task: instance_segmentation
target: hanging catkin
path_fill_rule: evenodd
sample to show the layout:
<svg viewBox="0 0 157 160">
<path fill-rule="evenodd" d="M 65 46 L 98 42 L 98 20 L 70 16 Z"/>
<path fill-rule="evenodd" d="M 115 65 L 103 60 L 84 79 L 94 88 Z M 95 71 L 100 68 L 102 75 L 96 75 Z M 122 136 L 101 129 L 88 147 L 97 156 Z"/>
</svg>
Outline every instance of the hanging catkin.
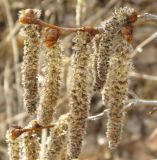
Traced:
<svg viewBox="0 0 157 160">
<path fill-rule="evenodd" d="M 25 25 L 24 29 L 23 30 L 26 36 L 24 42 L 24 53 L 22 67 L 22 81 L 24 92 L 23 96 L 24 98 L 24 107 L 29 114 L 35 114 L 36 110 L 37 101 L 38 91 L 38 71 L 39 45 L 39 36 L 40 38 L 39 31 L 39 26 L 37 25 L 32 24 L 30 25 Z M 22 14 L 26 14 L 28 12 L 32 12 L 31 13 L 34 17 L 39 18 L 40 16 L 40 11 L 38 10 L 26 10 L 26 11 L 22 11 L 20 15 L 22 18 Z M 27 12 L 25 13 L 23 12 Z"/>
<path fill-rule="evenodd" d="M 97 65 L 98 57 L 97 58 L 99 50 L 99 45 L 101 37 L 101 34 L 99 34 L 95 36 L 93 40 L 93 44 L 94 56 L 94 62 L 93 75 L 95 75 L 94 84 L 93 89 L 95 90 L 93 91 L 98 91 L 102 89 L 104 85 L 104 83 L 105 81 L 100 79 L 98 75 L 97 69 Z"/>
<path fill-rule="evenodd" d="M 51 129 L 49 138 L 48 139 L 47 149 L 45 157 L 45 160 L 60 160 L 60 157 L 62 153 L 62 151 L 64 151 L 67 144 L 67 138 L 68 126 L 68 122 L 70 117 L 69 114 L 68 114 L 61 116 L 55 125 L 56 126 L 52 129 Z"/>
<path fill-rule="evenodd" d="M 39 159 L 40 147 L 39 139 L 36 134 L 37 133 L 31 133 L 27 132 L 23 134 L 22 137 L 23 142 L 22 147 L 22 160 L 37 160 Z"/>
<path fill-rule="evenodd" d="M 51 123 L 55 109 L 56 104 L 59 97 L 60 87 L 61 72 L 62 60 L 62 53 L 60 41 L 58 40 L 56 43 L 51 45 L 52 46 L 47 46 L 45 55 L 47 64 L 46 65 L 46 69 L 43 82 L 42 83 L 42 87 L 40 95 L 40 99 L 39 106 L 37 114 L 38 123 L 41 125 L 47 125 L 50 123 Z"/>
<path fill-rule="evenodd" d="M 34 131 L 34 133 L 30 132 L 24 132 L 21 136 L 22 141 L 21 146 L 22 153 L 21 157 L 22 155 L 22 160 L 39 160 L 40 150 L 40 141 L 39 143 L 40 137 L 39 139 L 37 135 Z M 34 125 L 34 121 L 31 121 L 25 128 L 25 129 L 30 128 L 32 128 Z"/>
<path fill-rule="evenodd" d="M 123 127 L 123 123 L 125 115 L 124 111 L 123 113 L 123 109 L 126 99 L 127 101 L 128 81 L 128 74 L 131 69 L 131 65 L 132 55 L 131 51 L 132 51 L 131 45 L 120 36 L 122 35 L 118 35 L 117 43 L 117 47 L 114 54 L 113 55 L 110 60 L 110 63 L 107 76 L 106 83 L 104 86 L 102 93 L 103 100 L 109 109 L 108 113 L 107 132 L 107 136 L 109 144 L 109 147 L 113 149 L 113 148 L 117 147 L 118 144 L 121 138 L 121 135 Z"/>
<path fill-rule="evenodd" d="M 19 142 L 19 138 L 18 138 L 14 140 L 12 138 L 11 130 L 12 129 L 8 130 L 6 135 L 8 146 L 8 150 L 9 160 L 19 160 L 20 157 L 20 153 L 19 155 L 20 151 Z"/>
<path fill-rule="evenodd" d="M 134 10 L 127 7 L 123 7 L 125 8 L 116 9 L 113 14 L 112 18 L 102 23 L 102 27 L 104 31 L 101 35 L 101 39 L 100 40 L 98 53 L 97 58 L 97 74 L 100 80 L 105 82 L 108 69 L 109 64 L 110 56 L 114 51 L 115 46 L 114 45 L 114 39 L 117 35 L 121 29 L 121 27 L 127 24 L 128 22 L 129 17 L 130 17 L 135 14 Z"/>
<path fill-rule="evenodd" d="M 74 58 L 72 66 L 73 66 L 73 74 L 72 78 L 70 96 L 69 95 L 70 101 L 70 105 L 71 109 L 70 111 L 71 117 L 69 121 L 69 137 L 68 142 L 69 140 L 68 148 L 67 159 L 70 160 L 77 158 L 78 158 L 79 155 L 81 150 L 83 137 L 85 133 L 86 125 L 86 123 L 88 115 L 90 99 L 90 95 L 91 83 L 89 83 L 90 79 L 89 68 L 91 62 L 91 53 L 88 44 L 91 38 L 88 33 L 80 32 L 79 31 L 74 39 L 75 44 L 73 48 L 74 53 L 73 58 Z"/>
</svg>

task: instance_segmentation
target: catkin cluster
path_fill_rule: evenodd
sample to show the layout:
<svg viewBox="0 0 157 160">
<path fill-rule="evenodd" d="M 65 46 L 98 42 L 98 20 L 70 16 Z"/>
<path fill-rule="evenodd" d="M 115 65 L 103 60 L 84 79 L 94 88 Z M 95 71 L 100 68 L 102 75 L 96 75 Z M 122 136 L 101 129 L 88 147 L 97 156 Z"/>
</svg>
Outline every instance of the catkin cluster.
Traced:
<svg viewBox="0 0 157 160">
<path fill-rule="evenodd" d="M 67 145 L 67 138 L 68 126 L 68 122 L 70 118 L 70 115 L 68 114 L 61 116 L 55 125 L 55 127 L 50 131 L 50 135 L 48 139 L 47 149 L 45 157 L 45 160 L 57 160 L 61 159 L 61 157 L 64 153 L 64 158 L 65 156 Z"/>
<path fill-rule="evenodd" d="M 121 35 L 118 35 L 117 42 L 117 46 L 113 55 L 110 60 L 109 65 L 106 82 L 102 91 L 102 94 L 103 100 L 106 105 L 109 109 L 107 117 L 108 117 L 107 128 L 107 136 L 109 143 L 109 148 L 113 148 L 117 147 L 121 137 L 122 127 L 123 129 L 123 123 L 125 115 L 125 113 L 123 110 L 123 108 L 127 99 L 128 85 L 128 74 L 131 69 L 131 58 L 132 60 L 131 48 L 130 44 L 121 37 Z"/>
<path fill-rule="evenodd" d="M 91 86 L 89 82 L 89 69 L 88 67 L 91 62 L 90 59 L 91 56 L 88 47 L 89 47 L 87 43 L 89 42 L 91 37 L 90 37 L 88 33 L 80 32 L 78 32 L 74 39 L 75 44 L 73 48 L 74 53 L 73 58 L 73 65 L 72 63 L 73 70 L 72 81 L 70 95 L 70 105 L 71 109 L 70 111 L 71 117 L 69 121 L 69 137 L 68 142 L 69 140 L 68 149 L 68 153 L 67 159 L 70 160 L 78 158 L 79 155 L 81 150 L 83 137 L 85 133 L 86 125 L 88 114 L 90 99 L 89 91 Z"/>
<path fill-rule="evenodd" d="M 102 97 L 104 104 L 108 107 L 107 136 L 110 148 L 116 148 L 120 140 L 125 114 L 123 108 L 127 99 L 128 85 L 128 74 L 131 68 L 132 52 L 131 45 L 126 41 L 124 37 L 128 38 L 132 34 L 125 35 L 125 32 L 122 32 L 122 27 L 125 29 L 133 27 L 131 23 L 135 21 L 136 17 L 130 18 L 134 14 L 134 10 L 124 6 L 124 8 L 116 9 L 110 19 L 102 23 L 101 28 L 102 33 L 98 33 L 93 39 L 94 34 L 97 33 L 87 27 L 77 33 L 74 39 L 73 53 L 71 62 L 69 88 L 69 101 L 70 111 L 66 114 L 60 117 L 56 124 L 48 125 L 52 122 L 57 103 L 59 98 L 61 82 L 62 58 L 62 50 L 60 41 L 58 39 L 62 31 L 60 26 L 58 30 L 52 25 L 45 29 L 43 42 L 45 43 L 45 53 L 46 69 L 44 73 L 44 80 L 42 81 L 39 104 L 37 101 L 38 95 L 38 74 L 39 60 L 40 32 L 39 23 L 42 27 L 48 24 L 39 21 L 40 13 L 38 10 L 33 10 L 29 9 L 21 12 L 20 20 L 24 23 L 30 23 L 25 25 L 24 30 L 26 37 L 24 44 L 24 52 L 22 68 L 22 81 L 24 92 L 24 106 L 29 114 L 37 114 L 37 123 L 31 125 L 31 122 L 23 131 L 22 127 L 18 134 L 19 135 L 11 135 L 11 130 L 7 131 L 7 136 L 9 147 L 9 152 L 10 160 L 16 160 L 20 159 L 19 154 L 22 150 L 22 160 L 39 160 L 40 145 L 39 140 L 35 131 L 45 128 L 53 127 L 50 131 L 44 160 L 78 160 L 82 145 L 83 139 L 86 129 L 86 125 L 90 106 L 90 102 L 93 89 L 93 82 L 95 83 L 94 90 L 102 90 Z M 14 138 L 22 134 L 22 149 L 19 148 L 19 140 L 12 140 Z M 83 1 L 78 0 L 78 2 L 83 3 Z M 79 12 L 78 19 L 81 18 Z M 69 29 L 63 29 L 65 32 Z"/>
<path fill-rule="evenodd" d="M 100 37 L 99 45 L 97 51 L 98 52 L 97 55 L 97 74 L 99 78 L 98 80 L 104 82 L 105 82 L 107 73 L 108 71 L 110 57 L 113 52 L 114 54 L 115 43 L 114 41 L 120 30 L 121 30 L 122 26 L 126 25 L 128 22 L 129 17 L 133 15 L 134 14 L 134 10 L 127 7 L 123 7 L 125 8 L 116 9 L 113 13 L 113 14 L 112 18 L 108 20 L 103 22 L 101 25 L 103 29 L 103 33 L 100 34 L 101 38 Z"/>
<path fill-rule="evenodd" d="M 50 123 L 51 123 L 56 104 L 59 97 L 60 87 L 61 72 L 62 60 L 62 52 L 61 48 L 60 41 L 57 41 L 55 44 L 50 47 L 46 48 L 46 52 L 45 55 L 47 64 L 43 82 L 42 90 L 41 90 L 39 106 L 37 114 L 38 123 L 42 125 L 46 125 Z"/>
<path fill-rule="evenodd" d="M 35 114 L 37 106 L 38 87 L 38 70 L 39 52 L 39 44 L 40 46 L 39 40 L 40 42 L 39 26 L 37 25 L 32 24 L 30 25 L 25 25 L 24 30 L 23 28 L 24 33 L 26 36 L 24 42 L 24 53 L 22 67 L 22 81 L 24 93 L 23 95 L 24 99 L 24 107 L 29 114 Z M 39 18 L 40 14 L 40 11 L 38 10 L 32 10 L 35 17 Z"/>
<path fill-rule="evenodd" d="M 12 129 L 8 130 L 6 135 L 8 146 L 8 150 L 9 160 L 19 160 L 20 156 L 20 152 L 19 139 L 17 139 L 13 140 L 12 137 L 11 130 Z"/>
</svg>

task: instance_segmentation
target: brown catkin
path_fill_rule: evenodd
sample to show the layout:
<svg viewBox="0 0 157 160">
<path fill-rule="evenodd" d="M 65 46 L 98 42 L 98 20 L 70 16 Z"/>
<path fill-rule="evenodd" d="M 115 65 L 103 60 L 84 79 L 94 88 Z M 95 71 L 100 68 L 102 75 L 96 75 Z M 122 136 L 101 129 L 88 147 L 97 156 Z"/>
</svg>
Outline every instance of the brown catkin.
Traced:
<svg viewBox="0 0 157 160">
<path fill-rule="evenodd" d="M 122 35 L 118 35 L 118 39 L 117 41 L 118 43 L 115 52 L 111 58 L 107 76 L 106 83 L 104 86 L 102 93 L 102 97 L 104 102 L 107 106 L 109 109 L 108 113 L 107 132 L 107 136 L 109 144 L 109 147 L 112 149 L 116 148 L 120 141 L 123 127 L 123 123 L 125 115 L 125 113 L 123 110 L 124 105 L 126 100 L 127 100 L 128 84 L 128 74 L 131 69 L 131 59 L 132 61 L 131 45 L 120 36 Z"/>
<path fill-rule="evenodd" d="M 73 73 L 71 85 L 71 89 L 69 99 L 70 97 L 70 105 L 71 109 L 70 111 L 71 117 L 69 121 L 69 136 L 68 134 L 69 139 L 68 140 L 67 159 L 70 160 L 74 159 L 78 157 L 81 151 L 83 137 L 85 133 L 87 117 L 88 117 L 90 98 L 91 98 L 90 94 L 91 92 L 90 91 L 92 87 L 91 83 L 89 83 L 90 79 L 90 75 L 89 70 L 90 65 L 92 56 L 91 51 L 88 44 L 91 38 L 88 33 L 80 32 L 79 31 L 74 39 L 75 46 L 74 44 L 73 51 L 74 51 L 72 69 Z"/>
<path fill-rule="evenodd" d="M 95 36 L 93 40 L 93 44 L 94 56 L 94 66 L 93 73 L 94 71 L 93 75 L 95 75 L 95 79 L 93 89 L 95 90 L 93 91 L 98 91 L 102 89 L 104 85 L 105 80 L 101 80 L 98 75 L 97 68 L 98 55 L 99 49 L 99 45 L 101 37 L 101 34 L 99 34 Z"/>
<path fill-rule="evenodd" d="M 26 36 L 24 42 L 24 53 L 22 66 L 21 71 L 22 69 L 22 81 L 24 92 L 23 96 L 24 98 L 24 107 L 29 114 L 35 114 L 36 110 L 37 103 L 38 89 L 38 70 L 39 52 L 39 37 L 40 39 L 39 30 L 39 26 L 37 25 L 32 24 L 30 25 L 25 25 L 24 29 L 23 30 Z M 35 17 L 39 18 L 40 14 L 40 11 L 36 10 L 32 10 Z"/>
<path fill-rule="evenodd" d="M 23 134 L 22 137 L 23 142 L 22 145 L 22 160 L 37 160 L 39 159 L 40 147 L 39 139 L 36 134 L 37 133 L 31 133 L 27 132 Z"/>
<path fill-rule="evenodd" d="M 68 114 L 61 116 L 58 121 L 55 125 L 53 129 L 51 129 L 50 134 L 50 136 L 48 138 L 47 149 L 45 157 L 45 160 L 60 160 L 60 155 L 61 157 L 62 151 L 63 153 L 65 149 L 67 144 L 67 138 L 68 126 L 68 122 L 70 117 L 69 114 Z"/>
<path fill-rule="evenodd" d="M 12 133 L 10 132 L 12 132 L 10 128 L 7 132 L 6 136 L 8 145 L 8 150 L 9 160 L 19 160 L 20 158 L 20 153 L 19 155 L 20 151 L 19 142 L 19 138 L 18 138 L 14 140 L 12 138 Z"/>
<path fill-rule="evenodd" d="M 47 61 L 45 75 L 44 79 L 42 83 L 42 87 L 40 97 L 39 107 L 37 113 L 37 119 L 39 124 L 42 125 L 48 125 L 52 120 L 54 111 L 55 111 L 56 104 L 59 97 L 60 87 L 61 72 L 62 60 L 62 53 L 60 41 L 57 41 L 55 44 L 48 48 L 46 48 L 46 63 Z"/>
<path fill-rule="evenodd" d="M 112 18 L 108 20 L 103 22 L 102 25 L 102 29 L 103 27 L 104 32 L 100 34 L 101 38 L 99 44 L 99 48 L 97 56 L 97 74 L 100 80 L 105 82 L 108 69 L 109 65 L 110 56 L 114 51 L 115 46 L 114 45 L 114 40 L 119 32 L 120 32 L 121 28 L 128 23 L 128 18 L 134 14 L 134 10 L 127 7 L 123 7 L 125 8 L 120 8 L 115 10 L 113 13 L 113 14 Z"/>
</svg>

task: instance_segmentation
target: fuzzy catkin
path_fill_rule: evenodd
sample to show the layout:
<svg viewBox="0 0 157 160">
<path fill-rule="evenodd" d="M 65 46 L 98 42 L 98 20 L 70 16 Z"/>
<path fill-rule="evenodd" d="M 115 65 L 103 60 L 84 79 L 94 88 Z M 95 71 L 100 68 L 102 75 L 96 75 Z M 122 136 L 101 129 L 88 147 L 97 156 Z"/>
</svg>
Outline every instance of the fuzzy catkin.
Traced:
<svg viewBox="0 0 157 160">
<path fill-rule="evenodd" d="M 22 156 L 22 160 L 37 160 L 39 159 L 40 147 L 39 139 L 36 134 L 37 133 L 32 134 L 32 133 L 27 132 L 23 134 L 22 137 L 23 142 L 22 145 L 22 152 L 23 152 Z"/>
<path fill-rule="evenodd" d="M 101 37 L 101 34 L 99 34 L 95 36 L 93 40 L 93 44 L 94 56 L 94 64 L 93 73 L 95 78 L 94 81 L 94 86 L 93 87 L 94 91 L 98 91 L 102 89 L 104 85 L 105 80 L 101 80 L 98 75 L 97 69 L 97 65 L 98 57 L 97 58 L 99 50 L 99 45 Z"/>
<path fill-rule="evenodd" d="M 46 48 L 46 60 L 47 64 L 45 73 L 45 77 L 42 83 L 42 87 L 40 97 L 39 107 L 37 113 L 37 119 L 39 124 L 42 125 L 47 125 L 50 123 L 51 123 L 57 102 L 58 98 L 59 98 L 60 86 L 61 75 L 62 57 L 62 53 L 60 41 L 57 41 L 56 43 L 49 48 Z"/>
<path fill-rule="evenodd" d="M 28 114 L 35 114 L 36 110 L 37 101 L 38 91 L 38 72 L 39 50 L 39 45 L 40 39 L 39 41 L 40 36 L 39 31 L 39 26 L 37 25 L 32 24 L 30 25 L 25 25 L 24 29 L 23 30 L 26 36 L 25 40 L 24 41 L 24 50 L 23 61 L 21 70 L 22 74 L 22 83 L 24 91 L 23 98 L 24 96 L 24 107 L 26 110 Z M 37 18 L 39 18 L 40 14 L 40 11 L 36 10 L 32 10 Z"/>
<path fill-rule="evenodd" d="M 114 51 L 115 46 L 114 45 L 114 40 L 119 32 L 120 32 L 122 26 L 126 25 L 128 22 L 128 18 L 134 14 L 134 10 L 127 7 L 123 7 L 125 8 L 116 9 L 113 13 L 113 14 L 112 18 L 108 20 L 103 22 L 101 25 L 104 31 L 105 32 L 101 33 L 101 38 L 100 40 L 98 53 L 97 58 L 97 73 L 100 80 L 105 82 L 108 69 L 109 65 L 110 55 L 115 52 Z"/>
<path fill-rule="evenodd" d="M 90 38 L 90 36 L 86 33 L 82 32 L 78 32 L 75 38 L 74 37 L 74 42 L 75 44 L 73 48 L 74 53 L 73 58 L 73 65 L 72 63 L 73 69 L 73 73 L 71 85 L 71 89 L 69 97 L 70 105 L 71 109 L 70 111 L 71 117 L 69 121 L 69 136 L 68 134 L 69 139 L 68 140 L 67 159 L 70 160 L 74 159 L 78 157 L 81 151 L 83 137 L 85 133 L 86 125 L 86 123 L 88 115 L 90 99 L 90 90 L 92 86 L 90 82 L 89 84 L 90 78 L 89 68 L 91 61 L 91 54 L 90 49 L 87 43 L 89 42 Z"/>
<path fill-rule="evenodd" d="M 20 153 L 19 155 L 20 151 L 19 142 L 19 138 L 18 138 L 14 140 L 12 138 L 11 134 L 11 130 L 12 129 L 8 130 L 6 135 L 8 146 L 8 150 L 9 160 L 19 160 L 20 156 Z"/>
<path fill-rule="evenodd" d="M 103 89 L 102 93 L 102 97 L 104 102 L 107 106 L 109 109 L 107 117 L 108 117 L 107 126 L 107 138 L 109 143 L 109 147 L 112 149 L 116 148 L 120 141 L 123 127 L 123 122 L 125 117 L 125 113 L 123 110 L 123 108 L 127 99 L 128 85 L 128 74 L 131 69 L 131 65 L 132 55 L 131 51 L 132 51 L 131 45 L 127 42 L 119 35 L 120 36 L 118 41 L 119 43 L 112 58 L 110 59 L 110 63 L 107 76 L 106 82 Z"/>
<path fill-rule="evenodd" d="M 63 150 L 63 153 L 65 149 L 67 144 L 67 138 L 68 126 L 68 122 L 70 117 L 69 114 L 67 114 L 62 116 L 61 116 L 58 121 L 55 125 L 54 128 L 51 129 L 49 138 L 48 139 L 47 150 L 45 156 L 45 160 L 59 160 Z"/>
</svg>

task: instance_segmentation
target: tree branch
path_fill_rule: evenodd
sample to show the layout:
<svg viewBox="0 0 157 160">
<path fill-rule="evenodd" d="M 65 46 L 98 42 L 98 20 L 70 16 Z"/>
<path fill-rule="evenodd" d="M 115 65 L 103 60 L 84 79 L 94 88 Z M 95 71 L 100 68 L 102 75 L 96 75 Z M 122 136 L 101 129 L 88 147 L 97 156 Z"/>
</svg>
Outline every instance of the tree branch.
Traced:
<svg viewBox="0 0 157 160">
<path fill-rule="evenodd" d="M 129 76 L 137 78 L 142 78 L 143 79 L 150 80 L 157 81 L 157 76 L 153 75 L 150 75 L 138 73 L 134 72 L 130 72 L 129 75 Z"/>
<path fill-rule="evenodd" d="M 157 108 L 157 100 L 151 100 L 137 99 L 130 99 L 129 101 L 128 99 L 126 106 L 125 106 L 123 111 L 128 111 L 128 109 L 133 108 L 131 107 L 139 105 L 156 106 Z M 108 111 L 110 109 L 105 109 L 104 111 L 96 115 L 88 117 L 88 120 L 91 121 L 97 120 L 102 118 Z M 153 111 L 154 113 L 155 108 Z"/>
<path fill-rule="evenodd" d="M 145 22 L 146 21 L 156 22 L 157 24 L 157 15 L 149 14 L 150 13 L 145 13 L 143 14 L 138 16 L 138 20 L 139 19 Z"/>
<path fill-rule="evenodd" d="M 21 13 L 19 17 L 19 22 L 21 22 L 23 24 L 37 24 L 41 26 L 42 27 L 46 27 L 54 29 L 58 31 L 62 34 L 75 32 L 78 31 L 82 31 L 89 32 L 93 34 L 96 34 L 102 31 L 101 27 L 97 28 L 93 27 L 89 27 L 73 28 L 69 28 L 61 27 L 47 23 L 37 18 L 32 14 L 32 10 L 30 9 L 28 9 L 22 12 Z M 138 15 L 138 20 L 147 21 L 153 21 L 157 22 L 157 17 L 156 15 L 152 15 L 147 13 L 145 13 L 141 15 Z"/>
</svg>

